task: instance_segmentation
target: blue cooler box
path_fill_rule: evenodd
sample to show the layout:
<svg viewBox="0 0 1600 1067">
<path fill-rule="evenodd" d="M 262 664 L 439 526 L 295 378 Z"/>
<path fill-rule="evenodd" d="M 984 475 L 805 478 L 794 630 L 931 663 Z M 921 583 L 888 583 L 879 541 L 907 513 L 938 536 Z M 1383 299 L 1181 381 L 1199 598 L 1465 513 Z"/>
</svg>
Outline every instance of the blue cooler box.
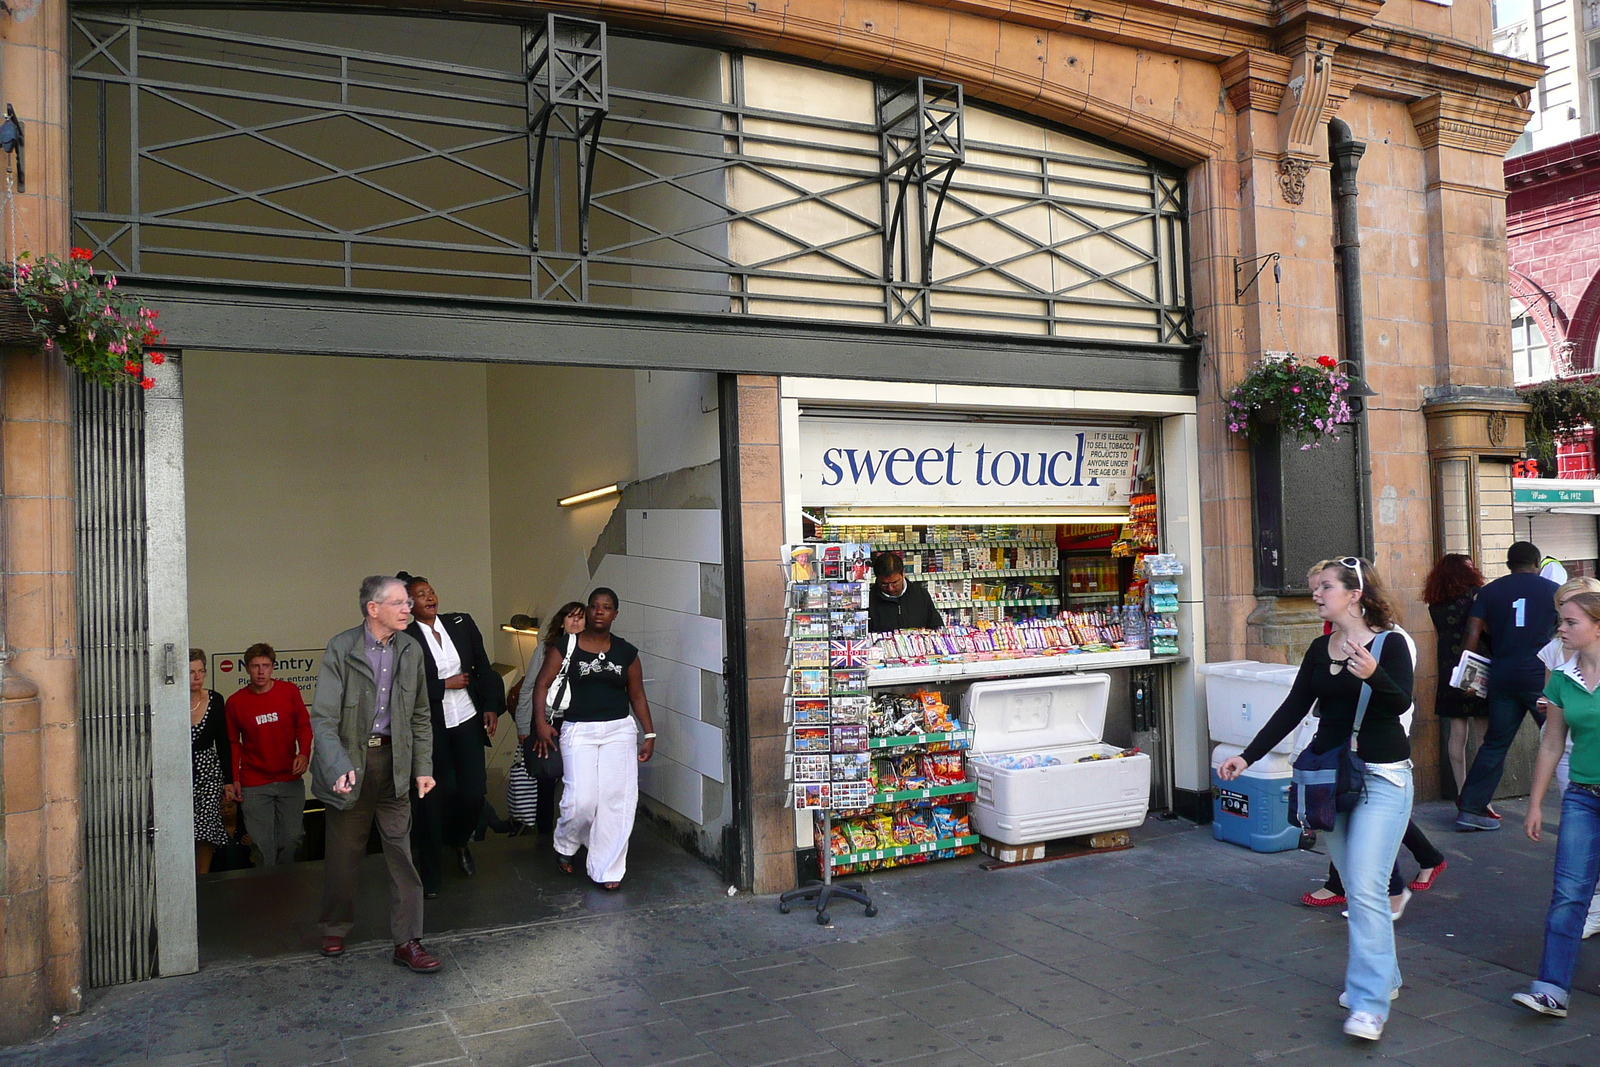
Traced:
<svg viewBox="0 0 1600 1067">
<path fill-rule="evenodd" d="M 1262 853 L 1285 851 L 1297 848 L 1301 830 L 1289 823 L 1289 792 L 1293 771 L 1258 772 L 1253 769 L 1230 782 L 1222 782 L 1214 766 L 1211 773 L 1213 797 L 1213 834 L 1216 839 L 1237 844 Z"/>
</svg>

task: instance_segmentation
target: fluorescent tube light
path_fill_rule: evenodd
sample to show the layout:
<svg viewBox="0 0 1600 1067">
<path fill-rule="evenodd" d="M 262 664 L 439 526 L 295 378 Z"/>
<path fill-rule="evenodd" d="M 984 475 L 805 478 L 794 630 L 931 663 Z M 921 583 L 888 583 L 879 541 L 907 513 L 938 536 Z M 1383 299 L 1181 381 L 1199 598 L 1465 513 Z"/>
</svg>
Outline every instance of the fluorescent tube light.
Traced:
<svg viewBox="0 0 1600 1067">
<path fill-rule="evenodd" d="M 562 498 L 557 501 L 558 507 L 572 507 L 598 500 L 614 495 L 620 494 L 622 487 L 621 483 L 615 483 L 610 485 Z"/>
</svg>

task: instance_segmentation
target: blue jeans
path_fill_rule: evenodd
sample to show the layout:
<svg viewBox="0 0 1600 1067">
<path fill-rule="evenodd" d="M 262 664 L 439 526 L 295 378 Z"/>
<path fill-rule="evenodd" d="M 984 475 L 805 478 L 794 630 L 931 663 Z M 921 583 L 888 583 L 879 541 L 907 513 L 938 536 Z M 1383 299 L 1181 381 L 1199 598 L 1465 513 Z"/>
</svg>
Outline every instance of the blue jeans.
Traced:
<svg viewBox="0 0 1600 1067">
<path fill-rule="evenodd" d="M 1484 816 L 1497 790 L 1503 774 L 1505 757 L 1517 735 L 1525 713 L 1532 713 L 1542 727 L 1544 716 L 1537 711 L 1537 702 L 1543 693 L 1538 690 L 1490 691 L 1488 695 L 1488 726 L 1486 734 L 1459 792 L 1458 809 Z"/>
<path fill-rule="evenodd" d="M 1345 991 L 1351 1011 L 1367 1012 L 1385 1020 L 1389 1012 L 1391 992 L 1402 984 L 1396 955 L 1388 890 L 1388 879 L 1411 814 L 1414 788 L 1410 768 L 1386 770 L 1385 774 L 1404 781 L 1401 787 L 1370 770 L 1366 776 L 1366 794 L 1351 813 L 1337 816 L 1334 829 L 1327 837 L 1329 854 L 1344 878 L 1349 915 L 1349 943 Z"/>
<path fill-rule="evenodd" d="M 1563 796 L 1555 862 L 1552 896 L 1546 924 L 1544 945 L 1538 980 L 1532 983 L 1531 991 L 1546 993 L 1566 1005 L 1574 971 L 1585 919 L 1600 876 L 1600 796 L 1570 787 Z"/>
</svg>

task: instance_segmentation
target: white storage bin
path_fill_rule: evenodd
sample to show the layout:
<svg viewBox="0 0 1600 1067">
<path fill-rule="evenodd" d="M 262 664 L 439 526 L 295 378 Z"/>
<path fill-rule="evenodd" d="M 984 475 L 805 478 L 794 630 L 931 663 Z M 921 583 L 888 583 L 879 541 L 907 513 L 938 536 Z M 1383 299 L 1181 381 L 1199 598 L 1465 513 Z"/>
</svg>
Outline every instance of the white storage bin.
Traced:
<svg viewBox="0 0 1600 1067">
<path fill-rule="evenodd" d="M 1151 777 L 1150 757 L 1145 754 L 1080 763 L 1080 758 L 1091 755 L 1115 756 L 1119 749 L 1102 743 L 1111 678 L 1102 672 L 974 682 L 963 699 L 961 719 L 974 733 L 968 764 L 977 782 L 977 799 L 970 809 L 973 826 L 980 834 L 1005 844 L 1022 844 L 1139 826 L 1147 815 Z M 1061 761 L 1058 765 L 1014 769 L 992 765 L 989 756 L 1052 756 Z"/>
<path fill-rule="evenodd" d="M 1297 667 L 1246 660 L 1202 664 L 1196 669 L 1205 676 L 1209 731 L 1212 741 L 1243 747 L 1247 746 L 1287 697 L 1298 672 Z M 1271 749 L 1272 753 L 1295 755 L 1308 744 L 1316 729 L 1316 719 L 1308 713 L 1297 728 Z"/>
</svg>

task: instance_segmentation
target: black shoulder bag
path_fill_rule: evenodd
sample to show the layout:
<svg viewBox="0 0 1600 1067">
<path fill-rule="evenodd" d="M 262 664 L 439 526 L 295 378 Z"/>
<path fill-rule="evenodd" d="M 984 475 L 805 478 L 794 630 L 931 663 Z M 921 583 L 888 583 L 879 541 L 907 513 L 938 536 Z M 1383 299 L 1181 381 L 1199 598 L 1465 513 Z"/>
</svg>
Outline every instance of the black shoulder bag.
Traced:
<svg viewBox="0 0 1600 1067">
<path fill-rule="evenodd" d="M 559 744 L 553 745 L 546 756 L 538 755 L 535 748 L 538 736 L 535 728 L 522 742 L 524 767 L 529 775 L 536 778 L 560 779 L 565 775 Z M 565 709 L 570 705 L 571 689 L 569 670 L 571 659 L 577 644 L 577 636 L 569 633 L 567 650 L 557 675 L 547 691 L 546 706 L 547 720 L 553 723 L 557 717 L 555 711 Z"/>
</svg>

